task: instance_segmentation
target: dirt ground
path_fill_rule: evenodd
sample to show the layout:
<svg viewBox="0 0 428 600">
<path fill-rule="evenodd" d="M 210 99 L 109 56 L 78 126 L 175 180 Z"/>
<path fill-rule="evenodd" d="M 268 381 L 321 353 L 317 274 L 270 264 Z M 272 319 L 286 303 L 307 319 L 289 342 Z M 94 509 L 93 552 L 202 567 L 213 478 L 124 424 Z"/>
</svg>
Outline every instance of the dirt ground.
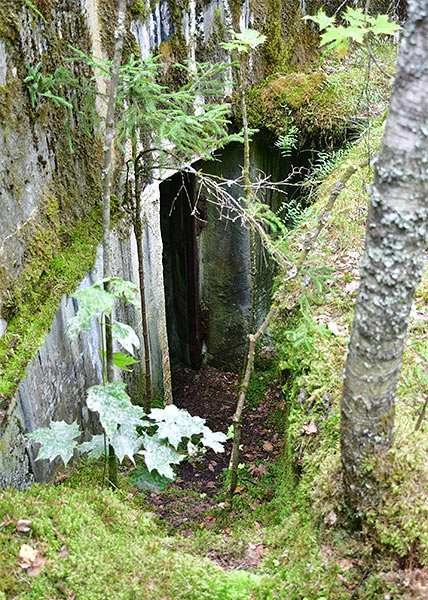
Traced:
<svg viewBox="0 0 428 600">
<path fill-rule="evenodd" d="M 222 490 L 223 481 L 222 474 L 228 467 L 231 443 L 228 439 L 225 453 L 219 453 L 209 450 L 201 457 L 194 461 L 186 461 L 177 468 L 178 478 L 165 493 L 149 493 L 147 500 L 156 512 L 163 517 L 171 528 L 181 530 L 184 535 L 190 534 L 195 522 L 209 528 L 210 524 L 206 513 L 219 505 L 219 495 Z M 198 371 L 184 368 L 174 371 L 173 386 L 174 401 L 177 406 L 206 419 L 208 425 L 212 430 L 226 433 L 231 424 L 237 400 L 238 378 L 236 374 L 222 372 L 209 365 Z M 250 476 L 243 479 L 242 483 L 249 486 L 256 485 L 259 478 L 268 472 L 269 468 L 265 463 L 274 460 L 280 455 L 283 440 L 277 429 L 270 425 L 271 416 L 281 407 L 281 385 L 274 380 L 256 406 L 248 406 L 244 412 L 243 421 L 241 463 L 250 464 Z M 192 494 L 182 494 L 189 490 Z"/>
</svg>

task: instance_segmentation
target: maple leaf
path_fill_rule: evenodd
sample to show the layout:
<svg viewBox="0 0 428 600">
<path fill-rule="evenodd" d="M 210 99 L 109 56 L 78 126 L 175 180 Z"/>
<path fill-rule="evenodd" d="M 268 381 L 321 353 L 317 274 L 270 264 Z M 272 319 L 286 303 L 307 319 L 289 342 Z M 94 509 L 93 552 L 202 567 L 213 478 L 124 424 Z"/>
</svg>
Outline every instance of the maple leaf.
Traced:
<svg viewBox="0 0 428 600">
<path fill-rule="evenodd" d="M 227 442 L 227 435 L 221 432 L 215 432 L 211 431 L 208 427 L 204 426 L 203 429 L 203 436 L 201 441 L 204 446 L 212 448 L 216 452 L 223 452 L 224 448 L 223 443 Z"/>
<path fill-rule="evenodd" d="M 77 446 L 75 439 L 82 434 L 76 422 L 68 424 L 64 421 L 52 421 L 49 427 L 42 427 L 26 436 L 37 443 L 42 444 L 37 456 L 37 460 L 45 459 L 52 460 L 59 456 L 66 465 L 72 457 L 74 450 Z"/>
<path fill-rule="evenodd" d="M 176 449 L 183 438 L 190 438 L 194 435 L 202 433 L 208 428 L 204 427 L 205 419 L 198 417 L 194 417 L 189 413 L 183 409 L 179 409 L 174 405 L 169 405 L 162 409 L 153 409 L 148 416 L 158 422 L 158 427 L 157 436 L 162 439 L 167 439 L 171 445 Z"/>
<path fill-rule="evenodd" d="M 112 324 L 111 330 L 113 338 L 117 340 L 125 349 L 129 354 L 134 355 L 134 345 L 136 350 L 140 347 L 140 343 L 139 339 L 137 335 L 132 327 L 126 324 L 117 321 Z"/>
<path fill-rule="evenodd" d="M 175 480 L 175 475 L 171 467 L 171 464 L 178 464 L 184 459 L 184 455 L 178 453 L 169 445 L 155 435 L 151 437 L 145 434 L 143 444 L 145 449 L 137 453 L 144 456 L 147 468 L 151 472 L 154 468 L 160 474 L 171 480 Z"/>
<path fill-rule="evenodd" d="M 324 11 L 321 8 L 316 15 L 307 15 L 302 18 L 305 20 L 311 20 L 319 25 L 320 30 L 326 29 L 331 26 L 335 24 L 335 17 L 328 17 Z"/>
<path fill-rule="evenodd" d="M 144 410 L 140 407 L 132 404 L 128 395 L 125 390 L 127 384 L 120 382 L 112 382 L 105 385 L 96 385 L 87 389 L 87 404 L 88 408 L 99 413 L 101 423 L 109 440 L 112 440 L 117 430 L 118 425 L 124 424 L 145 425 L 149 423 L 140 420 L 144 415 Z"/>
</svg>

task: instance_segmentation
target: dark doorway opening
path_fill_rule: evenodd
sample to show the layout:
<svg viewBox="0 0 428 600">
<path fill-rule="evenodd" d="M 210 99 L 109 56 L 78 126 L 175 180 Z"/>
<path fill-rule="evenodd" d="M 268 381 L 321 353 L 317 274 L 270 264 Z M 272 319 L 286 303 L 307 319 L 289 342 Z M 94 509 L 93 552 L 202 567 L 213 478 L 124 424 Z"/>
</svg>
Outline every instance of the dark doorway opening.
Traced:
<svg viewBox="0 0 428 600">
<path fill-rule="evenodd" d="M 200 304 L 199 255 L 198 234 L 200 230 L 198 219 L 193 215 L 196 199 L 196 183 L 194 175 L 177 173 L 160 184 L 161 210 L 161 226 L 163 246 L 163 259 L 166 311 L 170 357 L 173 364 L 181 363 L 198 370 L 201 365 L 202 355 L 203 333 Z M 198 203 L 198 210 L 202 209 Z"/>
</svg>

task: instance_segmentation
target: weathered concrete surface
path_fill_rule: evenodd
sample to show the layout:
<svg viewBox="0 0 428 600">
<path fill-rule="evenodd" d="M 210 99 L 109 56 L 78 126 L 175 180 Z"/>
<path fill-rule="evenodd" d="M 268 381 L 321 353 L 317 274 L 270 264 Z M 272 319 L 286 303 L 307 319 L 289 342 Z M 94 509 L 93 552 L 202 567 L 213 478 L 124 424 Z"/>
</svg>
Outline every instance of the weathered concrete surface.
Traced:
<svg viewBox="0 0 428 600">
<path fill-rule="evenodd" d="M 70 42 L 86 52 L 103 52 L 98 9 L 102 5 L 95 0 L 59 0 L 52 8 L 49 2 L 42 9 L 47 11 L 43 21 L 27 6 L 18 6 L 11 0 L 5 0 L 0 10 L 0 186 L 1 196 L 0 227 L 0 295 L 32 260 L 27 251 L 43 221 L 52 194 L 61 212 L 71 219 L 77 218 L 98 199 L 97 180 L 100 162 L 91 145 L 85 146 L 80 139 L 73 157 L 69 154 L 63 128 L 64 114 L 51 108 L 31 109 L 28 91 L 22 83 L 27 74 L 24 62 L 29 62 L 33 68 L 42 60 L 50 73 L 56 68 L 58 57 L 64 57 Z M 65 321 L 76 311 L 76 303 L 64 297 L 43 347 L 29 365 L 0 429 L 0 485 L 26 486 L 33 479 L 42 480 L 51 476 L 53 467 L 35 462 L 33 450 L 27 450 L 23 433 L 47 424 L 51 419 L 80 420 L 89 431 L 94 425 L 84 409 L 84 390 L 100 379 L 97 329 L 71 345 L 64 334 Z M 238 225 L 233 227 L 217 220 L 215 208 L 210 207 L 208 227 L 199 235 L 200 263 L 200 293 L 208 327 L 205 340 L 207 359 L 220 366 L 236 366 L 242 354 L 249 308 L 248 253 L 247 232 Z M 191 0 L 186 12 L 174 16 L 177 21 L 173 24 L 168 16 L 175 4 L 163 1 L 157 4 L 144 25 L 136 19 L 131 26 L 144 57 L 154 44 L 169 43 L 175 32 L 182 35 L 186 51 L 200 59 L 218 59 L 220 37 L 230 26 L 262 28 L 271 0 L 261 0 L 251 3 L 222 0 L 203 2 Z M 162 357 L 166 342 L 166 327 L 158 185 L 153 184 L 144 195 L 144 252 L 152 373 L 156 393 L 162 385 Z M 129 231 L 118 232 L 114 254 L 115 274 L 138 283 L 135 246 Z M 130 383 L 130 388 L 137 398 L 143 381 L 141 373 L 135 368 L 135 378 Z M 238 175 L 242 161 L 235 156 L 230 164 L 229 176 Z M 139 327 L 134 310 L 126 308 L 126 321 Z M 86 285 L 101 275 L 98 264 L 82 285 Z M 254 73 L 262 74 L 260 55 L 253 65 Z M 1 330 L 6 326 L 7 316 L 0 306 Z M 13 15 L 13 20 L 4 11 L 4 5 Z M 301 11 L 300 2 L 296 1 L 296 10 Z"/>
<path fill-rule="evenodd" d="M 77 312 L 79 302 L 65 295 L 62 300 L 44 344 L 29 365 L 0 427 L 0 488 L 9 485 L 22 488 L 34 481 L 44 481 L 50 478 L 59 464 L 35 460 L 36 451 L 23 435 L 48 424 L 53 420 L 64 420 L 69 423 L 77 419 L 86 433 L 95 431 L 97 424 L 96 416 L 88 412 L 85 402 L 85 391 L 91 385 L 99 383 L 102 379 L 100 353 L 101 342 L 98 325 L 94 322 L 90 332 L 80 335 L 71 343 L 65 333 L 65 325 Z M 150 219 L 151 235 L 146 244 L 148 283 L 151 290 L 161 291 L 158 295 L 150 295 L 148 305 L 148 319 L 154 392 L 160 393 L 162 385 L 162 349 L 166 339 L 166 325 L 163 300 L 162 251 L 155 247 L 161 238 L 158 215 L 159 195 L 156 184 L 147 194 L 144 204 L 146 215 Z M 112 273 L 138 283 L 138 266 L 136 260 L 135 240 L 132 234 L 123 236 L 118 228 L 113 239 L 112 256 Z M 128 322 L 141 335 L 141 324 L 137 311 L 132 307 L 120 306 L 114 315 L 117 320 Z M 142 393 L 140 381 L 144 381 L 141 370 L 144 363 L 144 355 L 141 349 L 140 365 L 135 365 L 132 378 L 128 378 L 129 388 L 135 402 Z M 102 277 L 102 248 L 99 247 L 94 268 L 78 287 L 86 287 Z M 120 378 L 123 372 L 118 370 L 115 378 Z M 160 264 L 155 262 L 157 256 Z"/>
</svg>

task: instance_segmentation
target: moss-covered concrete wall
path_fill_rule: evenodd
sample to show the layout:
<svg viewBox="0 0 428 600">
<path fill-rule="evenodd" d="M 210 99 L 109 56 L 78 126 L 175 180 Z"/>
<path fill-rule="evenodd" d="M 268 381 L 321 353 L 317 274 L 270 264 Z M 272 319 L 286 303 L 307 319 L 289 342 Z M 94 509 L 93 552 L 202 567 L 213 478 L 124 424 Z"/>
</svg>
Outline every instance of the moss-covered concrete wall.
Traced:
<svg viewBox="0 0 428 600">
<path fill-rule="evenodd" d="M 56 321 L 51 325 L 62 294 L 71 291 L 85 272 L 91 270 L 100 235 L 99 203 L 102 145 L 77 127 L 74 114 L 66 128 L 67 115 L 63 105 L 50 102 L 42 95 L 46 88 L 46 77 L 64 64 L 71 52 L 69 44 L 86 52 L 111 56 L 115 16 L 114 3 L 102 0 L 4 0 L 0 7 L 0 185 L 1 192 L 0 245 L 0 453 L 9 453 L 8 476 L 2 475 L 1 483 L 26 483 L 34 474 L 38 479 L 47 476 L 50 470 L 37 471 L 31 454 L 26 449 L 22 432 L 46 423 L 46 418 L 84 418 L 80 405 L 62 394 L 66 381 L 70 391 L 75 384 L 81 395 L 85 386 L 92 383 L 98 372 L 96 368 L 88 373 L 75 362 L 62 359 L 70 351 Z M 321 3 L 317 0 L 192 0 L 169 1 L 134 0 L 130 5 L 125 55 L 133 51 L 144 56 L 151 50 L 161 52 L 168 61 L 181 60 L 188 56 L 204 60 L 228 59 L 218 45 L 225 39 L 230 28 L 252 27 L 267 34 L 268 41 L 251 61 L 250 80 L 255 86 L 268 74 L 270 87 L 261 88 L 255 103 L 261 98 L 268 108 L 274 97 L 286 94 L 288 103 L 292 103 L 297 88 L 316 89 L 316 76 L 309 74 L 316 51 L 317 31 L 302 21 L 302 11 L 314 12 Z M 218 255 L 210 261 L 208 249 L 203 267 L 203 299 L 209 303 L 211 338 L 209 354 L 221 356 L 222 324 L 230 317 L 238 322 L 238 334 L 231 326 L 227 340 L 245 335 L 246 301 L 229 302 L 236 280 L 247 286 L 242 259 L 248 240 L 243 232 L 224 238 L 212 220 L 204 235 L 207 249 L 210 235 L 215 246 L 220 238 L 226 239 L 224 249 L 232 255 L 227 273 L 222 273 Z M 156 384 L 162 381 L 162 353 L 166 340 L 158 186 L 154 183 L 144 198 L 144 231 L 146 283 L 153 373 Z M 116 240 L 117 274 L 137 281 L 132 237 L 125 226 Z M 38 399 L 22 401 L 22 388 L 43 390 L 44 375 L 56 381 L 55 387 L 48 386 Z M 73 63 L 73 75 L 78 79 L 89 71 L 82 63 Z M 48 346 L 57 358 L 43 362 Z M 53 338 L 43 347 L 43 339 L 51 327 Z M 131 382 L 137 397 L 141 377 Z M 296 105 L 296 112 L 306 119 L 303 104 Z M 33 371 L 39 383 L 28 386 Z M 62 362 L 69 367 L 63 372 L 58 366 Z M 26 328 L 29 322 L 36 324 L 31 331 Z M 84 359 L 90 366 L 92 358 L 85 355 Z M 295 68 L 303 75 L 289 74 Z M 216 361 L 227 368 L 227 361 Z M 22 377 L 28 364 L 27 378 Z"/>
<path fill-rule="evenodd" d="M 64 63 L 66 57 L 71 55 L 69 43 L 88 53 L 92 52 L 88 21 L 79 1 L 71 0 L 29 2 L 8 0 L 0 6 L 0 61 L 2 65 L 0 81 L 0 142 L 1 146 L 0 185 L 2 192 L 2 210 L 0 216 L 0 314 L 7 323 L 14 317 L 17 308 L 25 299 L 27 292 L 47 270 L 50 261 L 67 241 L 67 229 L 88 215 L 99 199 L 99 182 L 96 175 L 101 158 L 101 145 L 84 134 L 71 123 L 68 136 L 64 128 L 66 117 L 65 107 L 49 102 L 39 95 L 47 91 L 46 76 Z M 76 63 L 72 69 L 77 79 L 86 68 Z M 35 95 L 32 106 L 29 88 L 32 84 Z M 33 73 L 33 79 L 25 81 Z"/>
</svg>

